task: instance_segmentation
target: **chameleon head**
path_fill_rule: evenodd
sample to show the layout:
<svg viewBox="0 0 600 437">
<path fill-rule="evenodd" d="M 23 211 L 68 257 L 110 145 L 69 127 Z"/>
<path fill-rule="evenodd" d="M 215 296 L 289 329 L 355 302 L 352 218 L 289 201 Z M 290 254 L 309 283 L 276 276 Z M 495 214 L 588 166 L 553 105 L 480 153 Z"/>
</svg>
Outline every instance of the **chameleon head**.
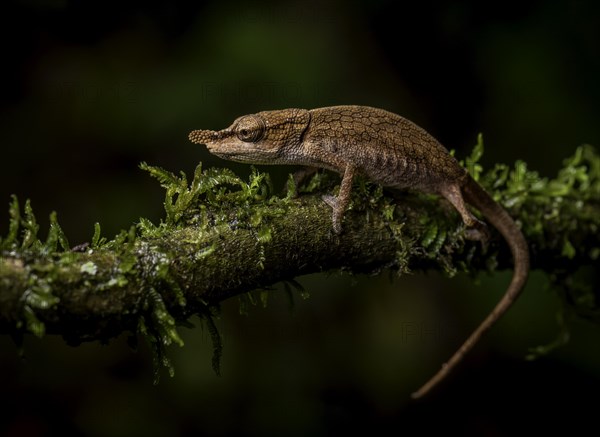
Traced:
<svg viewBox="0 0 600 437">
<path fill-rule="evenodd" d="M 277 164 L 284 149 L 300 146 L 302 134 L 308 126 L 310 115 L 308 111 L 300 109 L 287 109 L 278 111 L 266 111 L 255 114 L 242 116 L 235 120 L 231 126 L 221 131 L 199 130 L 192 131 L 189 135 L 190 141 L 197 144 L 205 144 L 210 152 L 222 158 L 239 162 L 258 164 Z"/>
</svg>

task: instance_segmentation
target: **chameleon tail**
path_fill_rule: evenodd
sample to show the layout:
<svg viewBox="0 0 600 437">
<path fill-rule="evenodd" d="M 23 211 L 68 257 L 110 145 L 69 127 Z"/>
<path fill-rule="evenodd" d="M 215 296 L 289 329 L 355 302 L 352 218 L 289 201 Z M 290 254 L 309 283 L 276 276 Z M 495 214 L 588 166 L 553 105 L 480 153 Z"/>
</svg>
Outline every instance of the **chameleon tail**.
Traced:
<svg viewBox="0 0 600 437">
<path fill-rule="evenodd" d="M 454 354 L 431 379 L 418 390 L 412 394 L 412 398 L 419 398 L 426 394 L 446 376 L 464 357 L 475 345 L 486 331 L 487 331 L 503 316 L 521 292 L 526 282 L 529 269 L 529 250 L 524 236 L 510 215 L 496 202 L 490 196 L 480 185 L 469 177 L 467 183 L 462 186 L 462 192 L 466 201 L 480 210 L 486 219 L 498 230 L 510 247 L 514 262 L 514 270 L 512 279 L 504 295 L 492 311 Z"/>
</svg>

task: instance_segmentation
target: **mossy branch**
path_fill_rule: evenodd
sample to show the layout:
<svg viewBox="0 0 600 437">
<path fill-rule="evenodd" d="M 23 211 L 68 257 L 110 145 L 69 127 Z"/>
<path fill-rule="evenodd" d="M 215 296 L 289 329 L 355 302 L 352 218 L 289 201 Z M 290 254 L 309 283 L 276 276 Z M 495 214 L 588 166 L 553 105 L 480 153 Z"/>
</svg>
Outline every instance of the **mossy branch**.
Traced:
<svg viewBox="0 0 600 437">
<path fill-rule="evenodd" d="M 233 296 L 268 287 L 282 280 L 296 287 L 295 276 L 336 269 L 357 273 L 392 268 L 400 271 L 438 269 L 447 273 L 489 271 L 512 266 L 508 249 L 496 234 L 486 249 L 464 238 L 463 226 L 456 212 L 437 197 L 406 193 L 389 193 L 363 180 L 355 185 L 351 208 L 345 216 L 343 234 L 332 234 L 331 210 L 321 199 L 322 192 L 334 190 L 339 180 L 326 173 L 318 173 L 297 194 L 291 177 L 287 196 L 275 194 L 267 174 L 254 171 L 246 183 L 228 170 L 197 168 L 190 184 L 184 174 L 178 175 L 142 164 L 166 188 L 165 218 L 159 225 L 142 218 L 137 225 L 108 241 L 101 233 L 98 223 L 90 243 L 71 249 L 53 213 L 47 241 L 38 240 L 38 226 L 28 201 L 22 212 L 15 197 L 11 203 L 8 235 L 0 241 L 0 331 L 18 339 L 28 332 L 41 337 L 46 333 L 59 334 L 72 344 L 93 340 L 106 341 L 125 332 L 144 334 L 156 352 L 156 362 L 170 366 L 163 349 L 171 343 L 183 344 L 175 328 L 197 313 L 205 317 L 215 344 L 216 364 L 221 350 L 219 335 L 211 318 L 219 302 Z M 531 247 L 533 267 L 547 271 L 559 286 L 564 302 L 584 317 L 600 322 L 597 291 L 577 284 L 577 272 L 586 266 L 597 265 L 600 248 L 598 225 L 600 214 L 600 158 L 590 146 L 579 147 L 555 179 L 542 179 L 519 161 L 512 169 L 501 164 L 484 173 L 477 162 L 482 152 L 481 141 L 464 165 L 518 220 Z"/>
</svg>

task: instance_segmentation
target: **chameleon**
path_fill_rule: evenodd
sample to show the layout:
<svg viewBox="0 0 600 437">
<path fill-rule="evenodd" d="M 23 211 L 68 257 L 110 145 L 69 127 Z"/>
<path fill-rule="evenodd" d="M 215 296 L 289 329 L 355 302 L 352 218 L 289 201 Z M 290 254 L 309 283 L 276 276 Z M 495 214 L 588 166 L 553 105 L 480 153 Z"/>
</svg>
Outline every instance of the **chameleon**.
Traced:
<svg viewBox="0 0 600 437">
<path fill-rule="evenodd" d="M 431 134 L 406 118 L 384 110 L 366 106 L 347 105 L 318 108 L 309 110 L 293 108 L 260 112 L 239 117 L 227 128 L 219 131 L 195 130 L 188 135 L 193 143 L 206 145 L 210 153 L 225 159 L 249 164 L 290 165 L 306 166 L 307 172 L 324 169 L 339 173 L 342 178 L 338 196 L 326 195 L 322 198 L 332 209 L 332 228 L 336 235 L 341 233 L 344 213 L 349 205 L 353 179 L 359 174 L 371 181 L 392 189 L 411 190 L 439 195 L 448 200 L 459 213 L 466 228 L 466 237 L 484 242 L 489 238 L 487 226 L 474 216 L 467 205 L 475 207 L 502 236 L 510 248 L 514 264 L 512 279 L 505 292 L 494 308 L 452 356 L 424 385 L 412 394 L 412 398 L 420 398 L 441 382 L 464 358 L 480 339 L 506 312 L 520 294 L 526 282 L 529 270 L 529 252 L 527 243 L 521 230 L 512 218 Z"/>
</svg>

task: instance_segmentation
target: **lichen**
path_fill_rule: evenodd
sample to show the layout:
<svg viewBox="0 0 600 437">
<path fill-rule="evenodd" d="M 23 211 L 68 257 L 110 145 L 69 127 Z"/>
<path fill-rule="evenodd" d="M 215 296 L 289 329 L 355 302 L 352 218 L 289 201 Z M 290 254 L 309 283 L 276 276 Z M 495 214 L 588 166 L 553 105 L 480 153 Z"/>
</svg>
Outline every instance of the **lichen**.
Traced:
<svg viewBox="0 0 600 437">
<path fill-rule="evenodd" d="M 98 269 L 97 265 L 93 262 L 89 261 L 81 265 L 80 269 L 81 273 L 92 275 L 92 276 L 96 274 Z"/>
</svg>

